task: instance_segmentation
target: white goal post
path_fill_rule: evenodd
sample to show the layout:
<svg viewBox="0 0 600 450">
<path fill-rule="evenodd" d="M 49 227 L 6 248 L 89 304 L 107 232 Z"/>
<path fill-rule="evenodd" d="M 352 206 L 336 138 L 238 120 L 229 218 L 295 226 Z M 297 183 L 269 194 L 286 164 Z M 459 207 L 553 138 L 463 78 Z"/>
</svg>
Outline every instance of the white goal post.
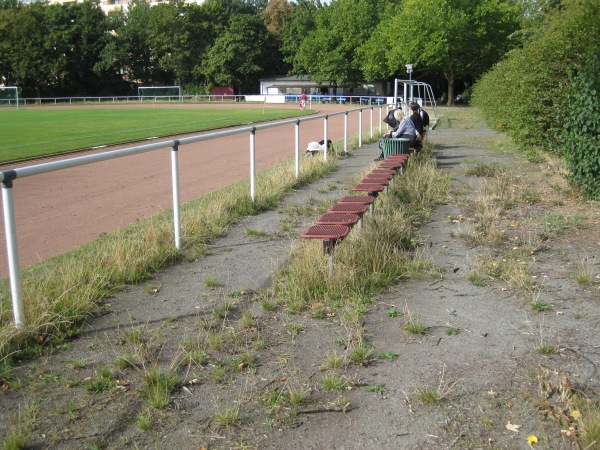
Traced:
<svg viewBox="0 0 600 450">
<path fill-rule="evenodd" d="M 141 103 L 144 99 L 148 99 L 150 98 L 156 100 L 156 99 L 169 101 L 173 98 L 177 98 L 177 101 L 183 101 L 182 90 L 180 86 L 138 86 L 138 95 Z"/>
<path fill-rule="evenodd" d="M 19 108 L 19 103 L 22 99 L 21 94 L 22 88 L 15 86 L 0 86 L 0 107 L 4 107 L 6 106 L 11 107 L 16 106 L 17 111 Z"/>
<path fill-rule="evenodd" d="M 410 102 L 415 102 L 425 109 L 431 108 L 433 112 L 433 116 L 430 125 L 430 129 L 434 129 L 439 120 L 439 114 L 433 90 L 429 84 L 410 79 L 409 80 L 395 79 L 394 90 L 394 103 L 397 107 L 402 108 L 404 113 L 409 115 L 408 106 Z"/>
</svg>

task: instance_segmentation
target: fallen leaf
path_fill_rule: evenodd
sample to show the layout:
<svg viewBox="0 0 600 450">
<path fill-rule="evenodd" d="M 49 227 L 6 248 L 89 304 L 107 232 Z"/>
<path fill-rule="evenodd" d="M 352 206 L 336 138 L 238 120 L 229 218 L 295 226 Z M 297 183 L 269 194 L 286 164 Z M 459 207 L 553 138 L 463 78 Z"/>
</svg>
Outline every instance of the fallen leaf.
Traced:
<svg viewBox="0 0 600 450">
<path fill-rule="evenodd" d="M 506 429 L 511 430 L 509 431 L 519 432 L 519 430 L 521 427 L 521 425 L 511 424 L 509 421 L 506 425 Z"/>
<path fill-rule="evenodd" d="M 527 441 L 530 446 L 535 443 L 538 443 L 538 438 L 534 435 L 530 435 L 527 437 Z"/>
</svg>

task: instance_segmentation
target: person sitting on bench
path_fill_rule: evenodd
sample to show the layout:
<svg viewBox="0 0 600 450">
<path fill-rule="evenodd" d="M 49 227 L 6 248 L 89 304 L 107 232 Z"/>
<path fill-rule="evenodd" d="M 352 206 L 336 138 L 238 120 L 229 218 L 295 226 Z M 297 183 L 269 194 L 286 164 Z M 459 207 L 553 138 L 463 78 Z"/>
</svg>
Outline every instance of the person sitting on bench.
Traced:
<svg viewBox="0 0 600 450">
<path fill-rule="evenodd" d="M 417 137 L 417 131 L 413 123 L 409 117 L 405 117 L 401 109 L 394 110 L 394 118 L 398 123 L 397 127 L 394 130 L 388 131 L 384 134 L 384 139 L 394 138 L 399 139 L 409 139 L 409 148 L 413 148 L 418 151 L 421 147 L 421 142 Z M 382 160 L 384 156 L 382 151 L 381 155 L 375 160 Z"/>
</svg>

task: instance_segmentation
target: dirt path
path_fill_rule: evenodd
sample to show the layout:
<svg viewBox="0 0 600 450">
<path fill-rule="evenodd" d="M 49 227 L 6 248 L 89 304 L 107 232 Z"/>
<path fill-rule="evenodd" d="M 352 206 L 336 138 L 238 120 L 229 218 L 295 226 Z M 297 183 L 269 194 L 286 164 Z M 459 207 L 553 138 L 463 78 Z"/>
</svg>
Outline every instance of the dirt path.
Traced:
<svg viewBox="0 0 600 450">
<path fill-rule="evenodd" d="M 441 278 L 412 279 L 395 285 L 364 306 L 363 325 L 374 355 L 369 362 L 332 369 L 331 356 L 345 354 L 347 331 L 340 319 L 341 311 L 327 317 L 317 317 L 269 304 L 258 292 L 270 284 L 273 271 L 285 264 L 293 239 L 279 232 L 287 210 L 333 200 L 346 192 L 379 152 L 375 144 L 356 151 L 327 178 L 288 195 L 279 209 L 242 220 L 226 237 L 215 242 L 209 255 L 195 262 L 178 265 L 110 299 L 99 316 L 89 320 L 82 337 L 58 349 L 52 356 L 24 361 L 14 372 L 19 385 L 0 394 L 0 435 L 4 436 L 20 422 L 28 427 L 29 444 L 35 448 L 57 448 L 308 449 L 529 449 L 528 436 L 537 436 L 539 449 L 577 449 L 577 442 L 550 417 L 566 418 L 572 412 L 553 408 L 569 386 L 584 389 L 592 398 L 600 389 L 599 315 L 600 283 L 600 210 L 568 196 L 566 183 L 547 165 L 533 165 L 487 148 L 500 138 L 482 125 L 467 129 L 447 122 L 430 134 L 439 166 L 453 175 L 454 185 L 449 202 L 437 208 L 423 229 L 422 255 L 442 271 Z M 529 200 L 505 206 L 494 225 L 505 236 L 502 246 L 473 240 L 481 184 L 487 179 L 466 174 L 479 163 L 503 168 L 514 177 L 505 188 L 527 193 Z M 154 365 L 177 372 L 182 384 L 163 410 L 150 407 L 146 378 Z M 420 336 L 402 330 L 407 310 L 419 315 L 428 330 Z M 116 388 L 91 390 L 109 372 Z M 510 279 L 508 270 L 497 276 L 513 260 L 523 280 Z M 431 390 L 444 398 L 428 404 L 418 394 Z M 328 375 L 345 383 L 341 390 L 326 387 Z M 576 280 L 586 267 L 592 278 L 588 284 Z M 299 231 L 315 218 L 303 217 L 297 227 Z M 540 354 L 542 345 L 555 347 L 556 351 Z M 291 403 L 292 396 L 305 396 L 305 402 Z M 250 237 L 246 230 L 260 231 L 260 237 Z M 532 282 L 530 290 L 518 287 Z M 471 275 L 481 273 L 481 282 Z"/>
</svg>

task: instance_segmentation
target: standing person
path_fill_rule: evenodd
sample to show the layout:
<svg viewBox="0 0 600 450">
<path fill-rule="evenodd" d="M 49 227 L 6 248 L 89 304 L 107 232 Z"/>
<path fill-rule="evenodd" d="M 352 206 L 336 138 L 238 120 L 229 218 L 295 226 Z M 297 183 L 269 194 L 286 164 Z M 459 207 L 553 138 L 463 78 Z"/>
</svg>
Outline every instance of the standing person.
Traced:
<svg viewBox="0 0 600 450">
<path fill-rule="evenodd" d="M 303 111 L 305 109 L 306 105 L 307 96 L 305 92 L 303 91 L 300 98 L 301 99 L 300 103 L 300 107 Z"/>
</svg>

